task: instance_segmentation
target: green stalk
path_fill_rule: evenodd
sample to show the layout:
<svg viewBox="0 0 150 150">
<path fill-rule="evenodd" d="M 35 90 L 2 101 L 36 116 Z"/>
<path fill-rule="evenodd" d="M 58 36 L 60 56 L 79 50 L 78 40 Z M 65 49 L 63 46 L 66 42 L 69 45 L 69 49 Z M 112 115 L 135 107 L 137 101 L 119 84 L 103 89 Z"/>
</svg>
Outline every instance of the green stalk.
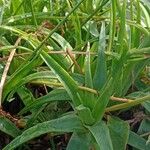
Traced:
<svg viewBox="0 0 150 150">
<path fill-rule="evenodd" d="M 145 96 L 141 98 L 139 98 L 133 101 L 131 101 L 127 103 L 120 104 L 109 107 L 105 109 L 106 112 L 115 111 L 122 109 L 124 109 L 130 107 L 135 106 L 147 101 L 150 101 L 150 95 L 146 95 L 148 96 Z"/>
</svg>

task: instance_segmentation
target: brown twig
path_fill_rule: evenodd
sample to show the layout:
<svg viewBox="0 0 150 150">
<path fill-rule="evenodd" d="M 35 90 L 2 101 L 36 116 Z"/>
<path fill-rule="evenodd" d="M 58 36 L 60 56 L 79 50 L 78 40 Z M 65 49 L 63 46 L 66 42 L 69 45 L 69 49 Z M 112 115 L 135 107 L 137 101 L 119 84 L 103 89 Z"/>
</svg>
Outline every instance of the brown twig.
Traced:
<svg viewBox="0 0 150 150">
<path fill-rule="evenodd" d="M 8 112 L 4 111 L 1 107 L 0 110 L 0 116 L 4 117 L 8 119 L 12 122 L 19 128 L 24 128 L 26 125 L 26 123 L 24 119 L 21 119 L 13 116 Z"/>
<path fill-rule="evenodd" d="M 123 98 L 122 98 L 111 96 L 111 100 L 117 101 L 120 102 L 129 102 L 134 101 L 129 99 Z"/>
<path fill-rule="evenodd" d="M 2 95 L 3 89 L 7 75 L 11 62 L 15 53 L 16 49 L 14 48 L 10 53 L 10 54 L 6 63 L 2 76 L 0 84 L 0 108 L 2 104 L 1 105 L 2 101 Z M 21 38 L 19 37 L 16 42 L 14 46 L 17 47 L 21 40 Z"/>
<path fill-rule="evenodd" d="M 5 111 L 1 109 L 3 108 L 0 108 L 0 116 L 6 117 L 8 119 L 17 125 L 18 119 L 19 118 L 12 117 L 14 116 L 10 115 L 11 114 Z"/>
<path fill-rule="evenodd" d="M 83 74 L 81 67 L 80 67 L 75 58 L 74 55 L 71 50 L 67 48 L 66 51 L 69 56 L 77 68 L 80 73 Z"/>
<path fill-rule="evenodd" d="M 150 134 L 150 132 L 145 133 L 140 135 L 142 137 L 149 136 Z"/>
<path fill-rule="evenodd" d="M 88 87 L 82 86 L 78 86 L 80 90 L 89 92 L 94 94 L 98 96 L 99 95 L 101 94 L 96 90 Z M 134 101 L 134 100 L 129 99 L 125 98 L 121 98 L 113 96 L 111 96 L 110 99 L 111 100 L 113 101 L 124 102 L 126 103 Z M 63 87 L 63 84 L 61 83 L 56 83 L 50 82 L 47 84 L 46 82 L 42 81 L 43 83 L 42 84 L 48 85 L 47 86 L 62 87 Z M 40 82 L 35 81 L 31 81 L 31 83 L 36 84 L 41 84 Z"/>
<path fill-rule="evenodd" d="M 66 52 L 62 50 L 63 51 L 50 51 L 47 53 L 52 54 L 68 54 Z M 73 51 L 72 50 L 72 54 L 77 55 L 87 55 L 87 52 Z M 26 53 L 14 54 L 14 57 L 17 57 L 26 55 L 30 55 L 32 53 L 27 53 L 29 52 Z M 0 62 L 7 60 L 9 57 L 10 56 L 5 56 L 7 57 L 0 58 Z M 97 55 L 97 53 L 91 52 L 90 51 L 90 55 Z"/>
</svg>

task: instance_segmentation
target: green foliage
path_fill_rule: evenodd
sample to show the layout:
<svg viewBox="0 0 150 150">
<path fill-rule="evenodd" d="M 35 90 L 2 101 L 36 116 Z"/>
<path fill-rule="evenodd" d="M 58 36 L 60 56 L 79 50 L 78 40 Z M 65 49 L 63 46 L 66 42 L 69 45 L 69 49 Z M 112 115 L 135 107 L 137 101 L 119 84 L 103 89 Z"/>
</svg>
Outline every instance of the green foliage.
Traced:
<svg viewBox="0 0 150 150">
<path fill-rule="evenodd" d="M 149 142 L 150 123 L 148 119 L 150 111 L 150 86 L 150 72 L 149 68 L 150 60 L 150 8 L 149 10 L 150 3 L 146 0 L 129 1 L 125 0 L 82 0 L 78 1 L 64 0 L 51 1 L 45 0 L 29 0 L 14 0 L 12 1 L 2 1 L 0 5 L 0 63 L 0 77 L 2 77 L 3 71 L 6 66 L 7 59 L 12 49 L 16 49 L 16 51 L 8 71 L 5 84 L 0 87 L 2 90 L 2 106 L 12 101 L 17 98 L 20 103 L 23 103 L 23 108 L 18 106 L 19 111 L 15 114 L 21 119 L 25 120 L 26 124 L 22 131 L 2 113 L 0 108 L 0 130 L 14 138 L 3 150 L 7 150 L 14 149 L 23 145 L 28 145 L 28 141 L 38 137 L 41 135 L 51 133 L 56 135 L 70 134 L 71 137 L 66 148 L 68 150 L 86 150 L 90 149 L 99 150 L 126 150 L 127 144 L 134 148 L 144 150 L 150 149 Z M 143 116 L 138 121 L 139 127 L 135 131 L 133 120 L 136 121 L 136 116 L 126 116 L 126 111 L 134 113 L 142 109 Z M 18 38 L 22 38 L 18 45 L 14 44 Z M 116 111 L 112 115 L 104 112 Z M 42 87 L 42 91 L 38 90 Z"/>
<path fill-rule="evenodd" d="M 20 135 L 21 133 L 21 131 L 10 121 L 6 118 L 2 117 L 0 117 L 0 130 L 9 135 L 13 137 L 16 137 Z"/>
</svg>

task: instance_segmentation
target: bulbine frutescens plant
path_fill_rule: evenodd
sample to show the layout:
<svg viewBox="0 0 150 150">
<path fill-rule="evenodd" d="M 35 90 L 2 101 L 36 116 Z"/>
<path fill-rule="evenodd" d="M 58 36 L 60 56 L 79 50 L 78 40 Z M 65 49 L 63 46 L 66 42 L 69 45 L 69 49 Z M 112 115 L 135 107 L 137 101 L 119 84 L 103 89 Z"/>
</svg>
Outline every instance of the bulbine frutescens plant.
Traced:
<svg viewBox="0 0 150 150">
<path fill-rule="evenodd" d="M 105 112 L 109 112 L 126 108 L 137 105 L 149 100 L 150 96 L 148 95 L 132 100 L 120 98 L 125 96 L 131 85 L 142 70 L 150 61 L 149 56 L 150 50 L 149 37 L 149 30 L 140 24 L 144 22 L 146 27 L 150 27 L 146 24 L 148 19 L 147 17 L 143 18 L 141 7 L 146 11 L 142 11 L 148 14 L 145 4 L 139 1 L 134 2 L 120 1 L 110 1 L 106 0 L 98 1 L 94 4 L 95 1 L 86 0 L 82 0 L 74 7 L 72 1 L 66 1 L 65 5 L 70 9 L 69 13 L 62 19 L 54 29 L 50 30 L 43 27 L 35 34 L 29 34 L 16 27 L 8 26 L 10 18 L 4 20 L 5 24 L 0 26 L 1 30 L 9 31 L 20 36 L 24 43 L 17 49 L 27 51 L 29 56 L 25 56 L 23 64 L 14 72 L 9 76 L 3 90 L 3 100 L 9 100 L 12 96 L 14 92 L 17 92 L 25 104 L 25 108 L 21 110 L 20 114 L 30 111 L 31 115 L 23 132 L 18 129 L 10 122 L 4 118 L 0 118 L 5 126 L 1 130 L 16 138 L 3 149 L 8 150 L 13 149 L 26 142 L 45 133 L 53 132 L 58 134 L 69 133 L 73 133 L 67 147 L 68 150 L 74 150 L 78 149 L 85 150 L 91 149 L 102 150 L 124 150 L 128 144 L 134 147 L 139 148 L 131 139 L 136 138 L 144 143 L 140 149 L 150 149 L 150 144 L 145 145 L 146 139 L 139 137 L 134 133 L 130 131 L 128 123 L 110 115 L 105 115 Z M 35 120 L 45 107 L 45 104 L 58 101 L 67 101 L 71 104 L 73 111 L 65 113 L 58 118 L 42 122 L 34 125 Z M 83 50 L 85 55 L 77 59 L 73 54 L 72 43 L 67 42 L 61 35 L 55 32 L 67 21 L 70 16 L 72 27 L 73 25 L 75 31 L 67 31 L 67 35 L 73 33 L 74 37 L 73 41 L 75 48 Z M 55 87 L 60 86 L 65 88 L 55 88 L 48 94 L 35 100 L 24 86 L 27 83 L 37 83 Z M 58 54 L 53 55 L 49 54 L 49 48 L 50 46 L 59 52 L 61 47 L 70 57 L 64 57 Z M 33 11 L 33 5 L 31 1 L 31 14 L 34 25 L 37 29 L 37 18 L 39 14 Z M 47 65 L 46 71 L 35 71 L 37 67 L 41 66 L 43 62 Z M 7 36 L 2 42 L 4 51 L 14 47 L 13 46 L 5 47 Z M 38 35 L 47 37 L 41 42 Z M 121 102 L 114 102 L 110 100 L 115 100 L 126 101 L 125 103 Z M 18 10 L 21 7 L 22 3 L 18 6 Z M 33 26 L 28 28 L 34 30 Z M 84 17 L 85 13 L 89 16 Z M 73 62 L 73 69 L 71 64 L 69 64 Z M 79 13 L 76 8 L 80 9 Z M 130 8 L 126 7 L 130 4 Z M 93 21 L 89 20 L 93 17 Z M 70 68 L 70 72 L 66 71 Z M 100 20 L 98 25 L 97 20 Z M 83 33 L 82 32 L 86 33 L 86 37 Z M 11 128 L 14 130 L 10 132 Z M 138 12 L 137 16 L 134 15 Z M 86 17 L 87 19 L 81 20 Z M 97 55 L 91 55 L 93 53 Z"/>
</svg>

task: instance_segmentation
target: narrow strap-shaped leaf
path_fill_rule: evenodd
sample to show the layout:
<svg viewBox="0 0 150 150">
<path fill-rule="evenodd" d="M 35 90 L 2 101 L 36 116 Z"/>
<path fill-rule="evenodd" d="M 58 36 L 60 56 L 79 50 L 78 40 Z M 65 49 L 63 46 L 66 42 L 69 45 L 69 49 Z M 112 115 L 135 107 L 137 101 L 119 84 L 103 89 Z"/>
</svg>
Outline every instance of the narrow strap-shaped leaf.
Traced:
<svg viewBox="0 0 150 150">
<path fill-rule="evenodd" d="M 106 107 L 109 101 L 110 97 L 112 93 L 113 87 L 113 79 L 111 79 L 113 78 L 109 79 L 107 83 L 103 89 L 101 91 L 100 96 L 99 96 L 95 105 L 93 109 L 92 114 L 96 120 L 97 121 L 101 120 L 104 114 L 105 110 Z"/>
<path fill-rule="evenodd" d="M 35 52 L 35 54 L 33 54 L 33 58 L 34 58 L 39 55 L 42 50 L 43 49 L 41 49 L 45 42 L 50 38 L 53 33 L 57 31 L 60 26 L 63 25 L 70 16 L 70 15 L 74 13 L 75 11 L 80 5 L 84 0 L 80 0 L 76 5 L 76 7 L 75 5 L 72 9 L 61 22 L 60 21 L 58 25 L 57 23 L 57 25 L 47 36 L 39 45 L 40 46 L 36 47 Z"/>
<path fill-rule="evenodd" d="M 28 75 L 31 70 L 35 67 L 39 65 L 40 62 L 41 64 L 41 60 L 39 59 L 33 59 L 32 61 L 24 63 L 22 66 L 22 67 L 19 68 L 9 79 L 6 83 L 4 87 L 3 98 L 3 99 L 6 98 L 7 94 L 12 90 L 17 87 L 20 82 L 20 81 L 24 76 Z"/>
<path fill-rule="evenodd" d="M 15 137 L 21 134 L 21 132 L 12 122 L 5 118 L 0 116 L 0 130 L 9 135 L 13 137 Z"/>
<path fill-rule="evenodd" d="M 95 139 L 98 145 L 100 150 L 113 150 L 112 142 L 111 139 L 108 127 L 107 126 L 103 121 L 101 121 L 96 124 L 92 126 L 87 126 L 87 127 Z"/>
<path fill-rule="evenodd" d="M 18 87 L 17 92 L 18 94 L 25 106 L 27 106 L 31 104 L 33 101 L 34 103 L 34 97 L 30 90 L 23 86 L 19 88 Z"/>
<path fill-rule="evenodd" d="M 41 53 L 41 56 L 44 61 L 47 65 L 57 76 L 60 81 L 61 82 L 62 82 L 68 93 L 70 97 L 75 105 L 76 106 L 80 105 L 81 104 L 79 92 L 78 87 L 76 83 L 72 78 L 58 63 L 50 56 L 45 52 L 43 50 Z"/>
<path fill-rule="evenodd" d="M 123 51 L 122 52 L 124 44 L 124 40 L 126 36 L 126 25 L 125 27 L 126 23 L 126 0 L 123 1 L 123 3 L 122 8 L 120 5 L 118 0 L 117 0 L 117 4 L 119 5 L 117 5 L 119 10 L 121 10 L 121 12 L 119 12 L 120 18 L 120 29 L 118 33 L 118 45 L 116 47 L 116 51 L 122 53 Z"/>
<path fill-rule="evenodd" d="M 113 44 L 115 36 L 116 28 L 116 0 L 112 0 L 111 3 L 111 12 L 110 16 L 111 14 L 110 19 L 111 23 L 110 21 L 110 27 L 109 40 L 108 47 L 108 51 L 111 51 Z"/>
<path fill-rule="evenodd" d="M 104 43 L 106 43 L 105 40 L 105 25 L 103 21 L 100 34 L 99 39 L 98 54 L 97 62 L 96 67 L 96 68 L 93 80 L 94 88 L 98 90 L 100 90 L 104 85 L 106 81 L 107 75 L 107 69 L 106 65 L 105 52 L 104 54 L 106 44 Z"/>
<path fill-rule="evenodd" d="M 19 114 L 22 114 L 30 110 L 37 108 L 39 108 L 44 104 L 56 101 L 69 101 L 71 100 L 69 96 L 65 90 L 63 89 L 57 89 L 55 90 L 54 90 L 46 95 L 41 97 L 37 99 L 29 105 L 22 109 Z"/>
<path fill-rule="evenodd" d="M 78 105 L 80 106 L 76 107 L 77 112 L 79 116 L 83 122 L 84 124 L 88 125 L 92 125 L 95 121 L 95 120 L 92 115 L 91 110 L 87 107 L 82 106 L 84 105 Z"/>
<path fill-rule="evenodd" d="M 86 50 L 87 54 L 85 57 L 85 86 L 91 88 L 93 88 L 93 84 L 91 72 L 91 67 L 90 62 L 91 64 L 90 59 L 90 45 L 88 41 L 87 48 L 87 52 Z"/>
<path fill-rule="evenodd" d="M 85 85 L 86 87 L 93 88 L 93 82 L 91 72 L 91 68 L 90 53 L 90 45 L 88 42 L 87 47 L 87 54 L 85 58 Z M 94 101 L 94 95 L 90 93 L 86 92 L 85 91 L 84 100 L 84 105 L 88 107 L 92 110 L 94 105 L 93 99 Z"/>
<path fill-rule="evenodd" d="M 67 132 L 73 132 L 75 131 L 80 132 L 84 131 L 84 129 L 82 125 L 77 116 L 73 115 L 69 115 L 53 120 L 41 123 L 38 124 L 30 128 L 25 131 L 19 136 L 18 136 L 6 146 L 3 150 L 12 150 L 19 146 L 20 145 L 34 138 L 46 133 L 51 132 L 58 132 L 62 134 L 62 133 Z"/>
<path fill-rule="evenodd" d="M 75 34 L 74 34 L 76 42 L 76 46 L 81 44 L 82 42 L 81 26 L 80 24 L 79 15 L 74 11 L 71 17 L 72 21 L 71 20 L 73 27 L 74 25 L 74 28 Z M 71 1 L 67 1 L 68 6 L 70 10 L 72 9 L 73 5 Z"/>
</svg>

